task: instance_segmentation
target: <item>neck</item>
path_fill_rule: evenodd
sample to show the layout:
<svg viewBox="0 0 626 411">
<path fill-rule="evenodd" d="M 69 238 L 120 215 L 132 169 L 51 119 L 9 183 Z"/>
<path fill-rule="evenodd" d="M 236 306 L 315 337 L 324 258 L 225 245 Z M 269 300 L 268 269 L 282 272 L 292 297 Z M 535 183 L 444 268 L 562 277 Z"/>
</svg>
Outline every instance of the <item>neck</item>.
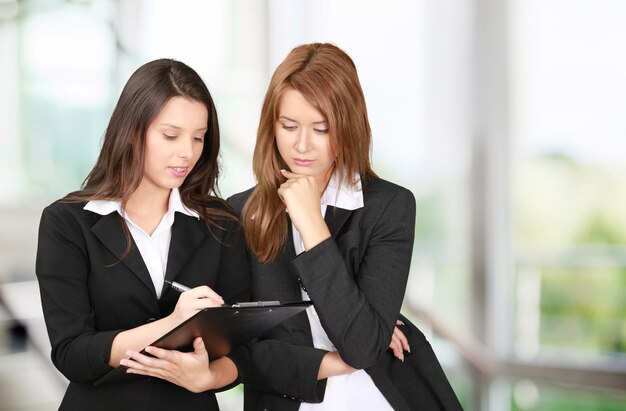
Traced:
<svg viewBox="0 0 626 411">
<path fill-rule="evenodd" d="M 169 204 L 169 197 L 172 190 L 161 190 L 149 189 L 142 182 L 138 188 L 132 193 L 125 207 L 125 211 L 132 217 L 134 215 L 157 215 L 162 216 L 167 212 Z"/>
<path fill-rule="evenodd" d="M 316 177 L 316 181 L 319 189 L 319 193 L 320 197 L 322 196 L 325 191 L 330 180 L 334 172 L 335 168 L 331 167 L 324 175 Z"/>
</svg>

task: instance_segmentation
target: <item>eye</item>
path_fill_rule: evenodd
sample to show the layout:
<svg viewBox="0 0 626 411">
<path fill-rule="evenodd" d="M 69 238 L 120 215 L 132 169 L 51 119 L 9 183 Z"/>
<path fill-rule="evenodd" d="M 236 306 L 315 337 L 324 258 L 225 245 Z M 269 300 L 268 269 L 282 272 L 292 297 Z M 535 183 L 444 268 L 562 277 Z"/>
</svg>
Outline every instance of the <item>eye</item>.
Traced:
<svg viewBox="0 0 626 411">
<path fill-rule="evenodd" d="M 204 137 L 202 136 L 196 136 L 195 138 L 194 136 L 194 141 L 202 143 L 204 142 Z"/>
<path fill-rule="evenodd" d="M 324 134 L 328 133 L 328 129 L 327 128 L 323 129 L 314 128 L 314 131 L 319 134 Z"/>
<path fill-rule="evenodd" d="M 288 131 L 294 131 L 297 127 L 298 126 L 293 125 L 281 124 L 282 128 Z"/>
<path fill-rule="evenodd" d="M 176 135 L 172 135 L 164 133 L 163 132 L 163 136 L 168 140 L 173 140 L 177 138 L 177 136 Z"/>
</svg>

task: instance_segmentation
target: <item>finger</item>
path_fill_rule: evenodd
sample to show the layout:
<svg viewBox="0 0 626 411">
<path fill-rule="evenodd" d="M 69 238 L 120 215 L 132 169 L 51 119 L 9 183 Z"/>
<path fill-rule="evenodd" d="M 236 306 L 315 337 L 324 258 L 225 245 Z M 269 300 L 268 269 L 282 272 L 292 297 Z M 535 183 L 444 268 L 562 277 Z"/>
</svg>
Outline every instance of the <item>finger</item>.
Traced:
<svg viewBox="0 0 626 411">
<path fill-rule="evenodd" d="M 209 298 L 214 300 L 223 302 L 223 298 L 211 288 L 207 286 L 201 286 L 197 288 L 199 288 L 199 292 L 201 293 L 201 297 L 200 298 L 204 297 L 205 298 Z"/>
<path fill-rule="evenodd" d="M 204 343 L 201 337 L 197 337 L 194 341 L 193 343 L 194 351 L 193 355 L 196 357 L 196 361 L 200 361 L 198 362 L 203 363 L 209 364 L 209 356 Z"/>
<path fill-rule="evenodd" d="M 403 355 L 403 353 L 400 341 L 393 334 L 392 339 L 392 340 L 390 344 L 390 348 L 391 348 L 394 354 L 394 356 L 402 361 L 404 360 Z"/>
<path fill-rule="evenodd" d="M 206 353 L 206 350 L 205 345 L 202 338 L 198 337 L 194 340 L 193 344 L 194 348 L 194 352 L 199 355 Z"/>
<path fill-rule="evenodd" d="M 408 340 L 402 331 L 397 327 L 395 327 L 394 330 L 394 336 L 396 336 L 401 343 L 402 348 L 410 353 L 410 347 L 408 341 Z"/>
<path fill-rule="evenodd" d="M 136 361 L 132 359 L 123 359 L 120 361 L 120 365 L 137 370 L 141 370 L 144 371 L 148 369 L 148 367 L 140 362 Z"/>
<path fill-rule="evenodd" d="M 200 298 L 202 299 L 198 299 L 192 303 L 192 308 L 193 308 L 199 311 L 205 309 L 205 308 L 218 307 L 223 305 L 224 303 L 223 299 L 221 300 L 217 300 L 210 298 Z"/>
<path fill-rule="evenodd" d="M 130 350 L 126 352 L 128 359 L 125 360 L 131 360 L 137 363 L 139 363 L 146 367 L 152 367 L 159 368 L 163 367 L 164 363 L 167 363 L 167 361 L 145 355 L 134 351 Z"/>
<path fill-rule="evenodd" d="M 176 352 L 171 350 L 168 350 L 152 346 L 145 347 L 145 351 L 157 358 L 165 361 L 172 362 L 174 361 L 176 357 L 175 356 Z"/>
<path fill-rule="evenodd" d="M 283 176 L 288 179 L 297 178 L 302 176 L 300 175 L 284 169 L 281 169 L 280 171 Z"/>
<path fill-rule="evenodd" d="M 278 188 L 277 193 L 281 202 L 287 206 L 287 198 L 286 198 L 288 191 L 287 187 L 282 186 Z M 289 212 L 288 209 L 287 207 L 287 212 Z"/>
<path fill-rule="evenodd" d="M 162 376 L 166 374 L 166 370 L 159 368 L 151 367 L 138 361 L 131 359 L 124 359 L 120 361 L 120 365 L 127 367 L 129 369 L 138 372 L 129 372 L 132 373 L 140 373 L 146 375 L 150 374 L 151 375 L 155 375 Z"/>
<path fill-rule="evenodd" d="M 136 374 L 155 377 L 163 379 L 168 379 L 169 375 L 166 371 L 158 368 L 148 367 L 138 362 L 132 360 L 126 359 L 122 360 L 121 364 L 127 367 L 126 373 L 132 374 Z"/>
<path fill-rule="evenodd" d="M 200 286 L 186 292 L 190 296 L 198 300 L 203 299 L 209 299 L 221 304 L 225 303 L 222 297 L 208 286 Z M 202 302 L 199 303 L 202 304 Z"/>
</svg>

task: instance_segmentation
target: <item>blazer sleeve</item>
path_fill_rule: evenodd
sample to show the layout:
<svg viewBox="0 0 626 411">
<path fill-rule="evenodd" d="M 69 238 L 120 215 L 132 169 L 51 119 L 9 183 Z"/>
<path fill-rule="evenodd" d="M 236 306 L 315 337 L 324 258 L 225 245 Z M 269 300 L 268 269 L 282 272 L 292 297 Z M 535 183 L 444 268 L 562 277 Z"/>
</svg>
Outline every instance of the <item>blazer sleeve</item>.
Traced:
<svg viewBox="0 0 626 411">
<path fill-rule="evenodd" d="M 42 305 L 46 324 L 52 347 L 51 356 L 52 361 L 60 372 L 71 381 L 78 382 L 90 381 L 100 377 L 111 369 L 108 363 L 113 339 L 121 330 L 96 332 L 94 312 L 91 307 L 87 282 L 90 267 L 85 242 L 79 225 L 71 216 L 67 206 L 51 205 L 44 210 L 40 222 L 36 263 L 36 273 L 39 283 Z"/>
<path fill-rule="evenodd" d="M 330 238 L 298 256 L 293 262 L 293 266 L 313 302 L 323 327 L 345 362 L 356 369 L 364 369 L 374 365 L 389 346 L 396 319 L 399 315 L 408 279 L 414 236 L 415 214 L 415 199 L 410 191 L 400 188 L 377 213 L 370 236 L 361 247 L 365 248 L 358 271 L 354 276 L 350 273 L 334 239 Z"/>
<path fill-rule="evenodd" d="M 413 246 L 415 217 L 415 199 L 409 190 L 401 189 L 382 206 L 368 211 L 376 216 L 369 240 L 359 245 L 366 248 L 359 269 L 354 276 L 350 273 L 334 239 L 330 238 L 297 257 L 293 262 L 294 270 L 300 278 L 314 303 L 324 328 L 345 362 L 357 369 L 364 369 L 374 365 L 388 348 L 395 323 L 398 318 L 407 282 Z M 284 397 L 314 403 L 323 402 L 326 380 L 317 381 L 320 363 L 326 351 L 307 346 L 300 346 L 275 340 L 262 340 L 235 351 L 228 356 L 237 364 L 240 380 L 258 389 L 280 395 Z"/>
<path fill-rule="evenodd" d="M 227 355 L 236 365 L 238 372 L 238 382 L 242 382 L 259 390 L 276 394 L 288 399 L 303 401 L 310 403 L 319 403 L 323 401 L 327 379 L 317 381 L 320 364 L 327 351 L 308 346 L 297 345 L 273 339 L 267 339 L 249 343 L 231 352 Z"/>
</svg>

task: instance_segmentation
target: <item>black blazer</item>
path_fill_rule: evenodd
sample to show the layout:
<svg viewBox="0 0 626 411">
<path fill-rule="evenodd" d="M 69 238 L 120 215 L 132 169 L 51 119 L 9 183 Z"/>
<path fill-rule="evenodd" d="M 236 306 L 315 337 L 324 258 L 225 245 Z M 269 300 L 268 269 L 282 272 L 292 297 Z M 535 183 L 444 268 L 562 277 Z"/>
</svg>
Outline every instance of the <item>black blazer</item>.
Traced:
<svg viewBox="0 0 626 411">
<path fill-rule="evenodd" d="M 320 317 L 322 325 L 344 361 L 355 368 L 366 370 L 382 393 L 395 409 L 412 409 L 402 395 L 411 395 L 411 391 L 397 389 L 388 372 L 393 356 L 388 348 L 396 321 L 399 317 L 406 286 L 413 246 L 415 217 L 415 199 L 409 190 L 378 178 L 363 178 L 364 207 L 353 211 L 330 207 L 326 211 L 325 220 L 333 236 L 296 257 L 291 232 L 280 255 L 274 262 L 262 264 L 251 254 L 252 300 L 278 300 L 284 302 L 301 300 L 300 282 L 304 285 Z M 232 353 L 230 357 L 237 365 L 241 380 L 245 383 L 245 410 L 297 410 L 301 401 L 316 403 L 323 402 L 326 380 L 316 381 L 321 360 L 327 351 L 313 348 L 310 326 L 306 313 L 302 313 L 275 328 L 260 341 Z M 228 199 L 239 214 L 252 190 L 247 190 Z M 407 378 L 405 384 L 424 384 L 404 367 L 400 367 L 400 373 Z M 441 369 L 431 349 L 428 361 L 434 368 Z M 443 375 L 445 384 L 456 401 L 454 395 Z"/>
<path fill-rule="evenodd" d="M 210 392 L 195 394 L 163 380 L 129 375 L 120 383 L 107 383 L 94 387 L 93 382 L 111 369 L 108 363 L 113 338 L 120 332 L 169 315 L 178 301 L 179 293 L 167 287 L 163 288 L 161 298 L 158 299 L 148 271 L 134 241 L 129 255 L 119 262 L 128 244 L 123 229 L 124 219 L 116 212 L 103 216 L 83 209 L 84 204 L 65 204 L 55 203 L 44 209 L 40 223 L 36 267 L 45 319 L 52 347 L 51 357 L 54 364 L 70 381 L 60 408 L 66 410 L 166 410 L 177 409 L 183 405 L 186 410 L 218 410 L 214 394 Z M 249 297 L 250 281 L 242 230 L 233 231 L 234 222 L 223 222 L 226 230 L 212 229 L 213 236 L 203 221 L 177 212 L 174 221 L 165 278 L 190 286 L 208 285 L 221 295 L 226 302 L 246 301 Z"/>
</svg>

